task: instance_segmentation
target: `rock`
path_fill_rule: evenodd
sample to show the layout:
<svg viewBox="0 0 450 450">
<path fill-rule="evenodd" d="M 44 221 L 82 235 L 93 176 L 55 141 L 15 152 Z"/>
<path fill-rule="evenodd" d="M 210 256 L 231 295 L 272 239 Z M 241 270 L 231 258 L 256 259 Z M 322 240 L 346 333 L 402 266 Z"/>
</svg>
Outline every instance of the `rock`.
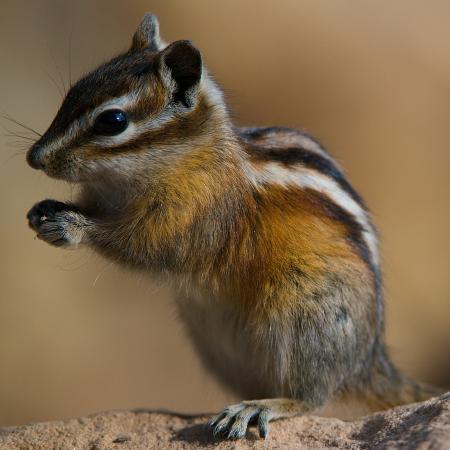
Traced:
<svg viewBox="0 0 450 450">
<path fill-rule="evenodd" d="M 0 429 L 0 449 L 10 450 L 21 449 L 101 450 L 118 449 L 122 450 L 141 449 L 288 449 L 450 449 L 450 392 L 439 397 L 420 403 L 403 406 L 368 416 L 352 422 L 347 422 L 337 419 L 308 416 L 276 421 L 271 423 L 270 434 L 266 440 L 259 439 L 255 429 L 251 427 L 246 439 L 238 441 L 229 441 L 214 439 L 210 431 L 203 427 L 209 416 L 191 416 L 162 411 L 137 410 L 133 411 L 111 411 L 73 420 L 33 424 L 25 426 Z"/>
</svg>

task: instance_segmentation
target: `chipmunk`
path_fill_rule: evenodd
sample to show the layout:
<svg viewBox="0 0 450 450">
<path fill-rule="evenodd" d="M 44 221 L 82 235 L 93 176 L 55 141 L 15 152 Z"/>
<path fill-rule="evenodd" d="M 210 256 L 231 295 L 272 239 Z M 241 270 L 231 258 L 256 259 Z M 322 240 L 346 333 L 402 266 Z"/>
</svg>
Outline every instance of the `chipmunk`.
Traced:
<svg viewBox="0 0 450 450">
<path fill-rule="evenodd" d="M 88 246 L 117 263 L 171 279 L 180 317 L 205 365 L 224 385 L 247 400 L 226 408 L 209 423 L 215 433 L 231 439 L 244 437 L 250 423 L 257 422 L 260 437 L 267 437 L 269 420 L 309 413 L 329 401 L 353 395 L 363 399 L 375 410 L 430 397 L 436 392 L 403 376 L 389 360 L 384 341 L 383 300 L 377 233 L 364 202 L 345 177 L 339 165 L 319 143 L 306 133 L 286 128 L 238 128 L 233 126 L 220 89 L 203 66 L 200 51 L 189 41 L 183 40 L 167 45 L 160 38 L 157 18 L 147 13 L 134 35 L 129 50 L 97 68 L 72 86 L 48 130 L 27 152 L 28 164 L 52 177 L 80 185 L 79 199 L 73 204 L 48 199 L 36 204 L 28 213 L 29 224 L 40 239 L 60 247 Z"/>
</svg>

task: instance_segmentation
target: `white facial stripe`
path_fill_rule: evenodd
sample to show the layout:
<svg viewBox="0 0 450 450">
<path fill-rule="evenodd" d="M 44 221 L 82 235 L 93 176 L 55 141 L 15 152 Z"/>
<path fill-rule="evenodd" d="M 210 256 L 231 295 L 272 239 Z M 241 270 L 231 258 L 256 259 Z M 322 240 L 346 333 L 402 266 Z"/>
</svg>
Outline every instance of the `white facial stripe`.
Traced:
<svg viewBox="0 0 450 450">
<path fill-rule="evenodd" d="M 99 136 L 92 142 L 105 147 L 113 147 L 122 145 L 135 139 L 146 131 L 159 128 L 173 120 L 177 113 L 177 107 L 167 109 L 163 109 L 159 115 L 137 122 L 130 122 L 126 130 L 115 136 Z M 130 110 L 136 105 L 140 95 L 142 95 L 141 91 L 135 91 L 133 93 L 105 102 L 94 110 L 89 114 L 90 122 L 93 123 L 98 115 L 109 109 L 121 109 L 125 111 Z"/>
<path fill-rule="evenodd" d="M 127 95 L 106 101 L 95 109 L 88 112 L 83 116 L 73 122 L 65 131 L 64 135 L 59 137 L 48 144 L 40 151 L 43 158 L 55 151 L 62 148 L 71 142 L 76 130 L 83 129 L 92 125 L 96 117 L 102 112 L 108 109 L 116 108 L 125 110 L 130 108 L 134 105 L 138 98 L 139 92 L 137 91 Z"/>
<path fill-rule="evenodd" d="M 138 90 L 123 96 L 108 100 L 75 121 L 68 127 L 64 135 L 54 140 L 41 150 L 43 157 L 63 147 L 71 142 L 76 130 L 92 126 L 97 116 L 103 112 L 110 109 L 120 109 L 126 112 L 133 109 L 142 93 Z M 147 130 L 156 129 L 169 122 L 173 119 L 177 111 L 173 110 L 163 110 L 161 114 L 155 117 L 138 122 L 130 122 L 127 128 L 121 133 L 115 136 L 99 136 L 93 139 L 93 143 L 106 147 L 114 147 L 133 140 Z"/>
<path fill-rule="evenodd" d="M 141 91 L 135 91 L 120 97 L 108 100 L 87 114 L 88 123 L 92 125 L 94 124 L 96 118 L 104 111 L 112 109 L 119 109 L 126 112 L 132 109 L 136 105 Z M 93 143 L 107 147 L 117 146 L 125 143 L 134 138 L 138 134 L 137 130 L 138 128 L 137 124 L 130 122 L 125 130 L 116 136 L 99 136 L 94 139 Z"/>
<path fill-rule="evenodd" d="M 113 147 L 121 145 L 134 140 L 146 131 L 159 128 L 173 120 L 175 116 L 174 111 L 168 110 L 163 110 L 159 115 L 139 122 L 130 122 L 127 128 L 121 133 L 115 136 L 99 136 L 93 140 L 93 142 L 104 147 Z"/>
<path fill-rule="evenodd" d="M 377 267 L 379 260 L 376 235 L 369 221 L 367 214 L 359 204 L 332 179 L 316 171 L 299 166 L 288 168 L 284 167 L 277 163 L 268 163 L 261 169 L 257 169 L 252 166 L 248 166 L 246 173 L 252 181 L 257 187 L 262 187 L 263 183 L 277 184 L 287 187 L 291 185 L 312 189 L 324 194 L 342 208 L 353 216 L 363 229 L 362 234 L 372 256 L 373 262 Z"/>
<path fill-rule="evenodd" d="M 89 120 L 94 120 L 99 114 L 106 110 L 111 109 L 121 109 L 125 111 L 133 108 L 137 102 L 141 94 L 141 90 L 138 90 L 133 92 L 117 98 L 111 99 L 103 103 L 88 113 Z"/>
</svg>

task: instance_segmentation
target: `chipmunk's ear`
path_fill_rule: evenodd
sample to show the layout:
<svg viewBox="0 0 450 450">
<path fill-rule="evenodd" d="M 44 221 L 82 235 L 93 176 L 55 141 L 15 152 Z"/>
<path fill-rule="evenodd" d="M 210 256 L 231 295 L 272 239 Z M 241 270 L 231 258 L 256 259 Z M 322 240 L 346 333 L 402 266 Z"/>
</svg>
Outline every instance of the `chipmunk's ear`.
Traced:
<svg viewBox="0 0 450 450">
<path fill-rule="evenodd" d="M 159 23 L 155 15 L 151 13 L 147 13 L 142 20 L 133 36 L 132 40 L 131 51 L 135 51 L 142 50 L 148 48 L 154 51 L 159 51 L 163 46 L 159 33 Z"/>
<path fill-rule="evenodd" d="M 185 40 L 181 40 L 173 43 L 160 52 L 160 73 L 167 86 L 172 90 L 173 99 L 182 103 L 188 107 L 194 103 L 198 85 L 200 83 L 202 72 L 202 61 L 200 51 L 189 41 Z"/>
</svg>

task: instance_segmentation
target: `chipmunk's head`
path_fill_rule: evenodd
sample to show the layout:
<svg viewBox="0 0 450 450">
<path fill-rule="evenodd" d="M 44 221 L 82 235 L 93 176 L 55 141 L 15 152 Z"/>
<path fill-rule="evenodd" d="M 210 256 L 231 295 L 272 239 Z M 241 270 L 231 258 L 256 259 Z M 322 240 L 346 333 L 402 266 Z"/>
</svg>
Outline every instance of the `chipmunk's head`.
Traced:
<svg viewBox="0 0 450 450">
<path fill-rule="evenodd" d="M 160 40 L 157 19 L 151 14 L 147 13 L 134 35 L 130 49 L 82 78 L 70 89 L 49 129 L 28 151 L 27 160 L 32 167 L 43 170 L 50 176 L 71 181 L 90 181 L 102 176 L 131 177 L 144 167 L 147 172 L 168 164 L 186 150 L 189 142 L 199 141 L 212 132 L 213 126 L 208 119 L 219 109 L 223 109 L 222 97 L 203 69 L 200 52 L 188 41 L 177 41 L 167 46 Z"/>
</svg>

